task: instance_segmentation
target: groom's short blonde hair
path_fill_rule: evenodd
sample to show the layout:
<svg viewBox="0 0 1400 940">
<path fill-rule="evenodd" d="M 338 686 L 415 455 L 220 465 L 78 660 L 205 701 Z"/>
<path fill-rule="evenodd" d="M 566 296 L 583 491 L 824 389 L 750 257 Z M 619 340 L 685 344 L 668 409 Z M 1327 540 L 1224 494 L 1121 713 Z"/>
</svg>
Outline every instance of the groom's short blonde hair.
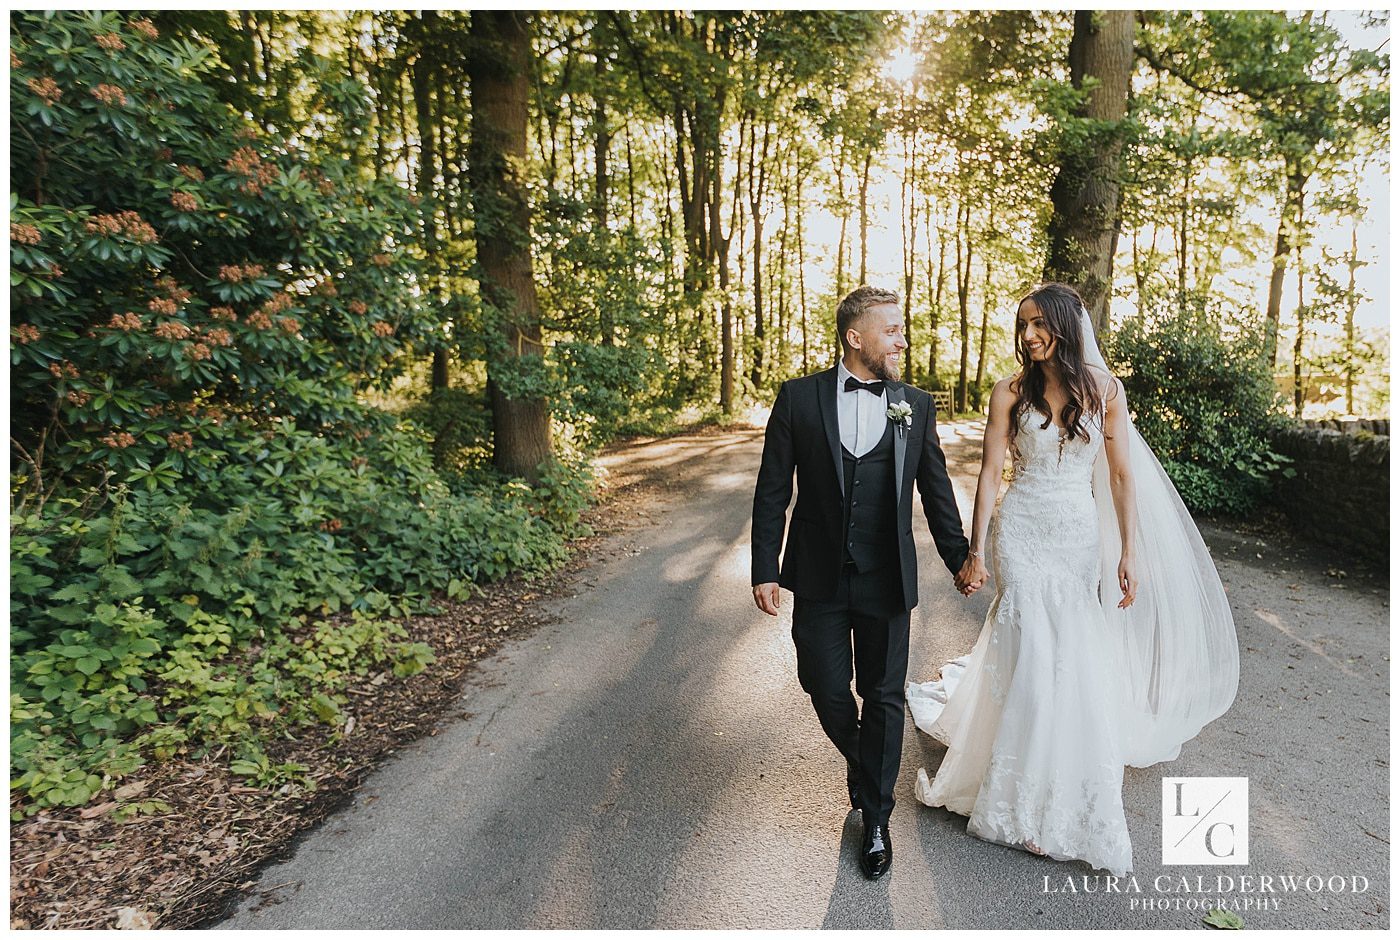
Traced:
<svg viewBox="0 0 1400 940">
<path fill-rule="evenodd" d="M 887 303 L 900 304 L 900 298 L 897 293 L 881 288 L 863 285 L 850 292 L 839 304 L 837 310 L 837 332 L 843 350 L 849 350 L 846 338 L 847 331 L 855 326 L 869 308 Z"/>
</svg>

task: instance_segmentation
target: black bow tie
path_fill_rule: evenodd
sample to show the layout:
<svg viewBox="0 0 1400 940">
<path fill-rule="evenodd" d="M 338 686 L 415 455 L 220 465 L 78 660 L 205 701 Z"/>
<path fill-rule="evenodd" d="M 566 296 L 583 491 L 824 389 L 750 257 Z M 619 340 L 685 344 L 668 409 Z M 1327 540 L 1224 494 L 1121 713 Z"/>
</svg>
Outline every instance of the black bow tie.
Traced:
<svg viewBox="0 0 1400 940">
<path fill-rule="evenodd" d="M 859 380 L 853 376 L 849 376 L 846 380 L 844 387 L 846 391 L 851 391 L 861 389 L 876 395 L 881 395 L 884 391 L 884 386 L 883 382 L 878 380 L 867 383 Z"/>
</svg>

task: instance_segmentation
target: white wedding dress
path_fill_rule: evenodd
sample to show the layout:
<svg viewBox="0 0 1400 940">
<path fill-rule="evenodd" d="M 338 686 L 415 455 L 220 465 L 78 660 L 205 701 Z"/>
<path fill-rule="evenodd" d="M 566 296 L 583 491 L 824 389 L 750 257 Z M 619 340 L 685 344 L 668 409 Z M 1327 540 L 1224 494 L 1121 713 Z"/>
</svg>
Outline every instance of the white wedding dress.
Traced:
<svg viewBox="0 0 1400 940">
<path fill-rule="evenodd" d="M 969 817 L 968 832 L 985 840 L 1017 846 L 1031 842 L 1053 859 L 1083 859 L 1096 868 L 1123 875 L 1132 869 L 1131 849 L 1121 797 L 1124 756 L 1119 721 L 1126 691 L 1118 685 L 1125 669 L 1100 600 L 1100 533 L 1093 488 L 1094 466 L 1104 441 L 1099 419 L 1083 421 L 1091 439 L 1067 438 L 1033 409 L 1022 416 L 1012 446 L 1013 478 L 989 527 L 987 553 L 996 590 L 982 632 L 971 654 L 945 665 L 937 681 L 909 684 L 906 697 L 916 725 L 949 747 L 943 763 L 932 781 L 921 767 L 915 792 L 921 802 Z"/>
<path fill-rule="evenodd" d="M 1100 417 L 1084 421 L 1090 439 L 1068 438 L 1033 410 L 1021 416 L 1012 449 L 1013 478 L 989 527 L 987 551 L 996 592 L 973 652 L 945 665 L 936 681 L 907 685 L 907 700 L 916 725 L 949 748 L 932 781 L 921 767 L 915 792 L 923 803 L 969 816 L 968 832 L 983 839 L 1018 846 L 1033 843 L 1053 859 L 1079 859 L 1119 875 L 1132 871 L 1131 849 L 1121 798 L 1123 766 L 1145 767 L 1177 758 L 1182 746 L 1228 710 L 1236 695 L 1239 675 L 1238 642 L 1228 598 L 1204 540 L 1162 465 L 1129 418 L 1126 451 L 1135 494 L 1137 599 L 1123 610 L 1116 572 L 1122 552 Z M 1088 314 L 1081 310 L 1080 325 L 1085 362 L 1107 372 Z"/>
</svg>

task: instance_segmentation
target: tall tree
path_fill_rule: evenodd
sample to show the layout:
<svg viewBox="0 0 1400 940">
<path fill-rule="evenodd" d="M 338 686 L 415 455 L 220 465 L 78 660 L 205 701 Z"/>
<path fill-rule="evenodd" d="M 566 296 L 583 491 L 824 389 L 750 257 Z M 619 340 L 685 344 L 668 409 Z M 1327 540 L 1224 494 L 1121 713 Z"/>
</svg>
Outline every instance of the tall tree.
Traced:
<svg viewBox="0 0 1400 940">
<path fill-rule="evenodd" d="M 473 11 L 471 18 L 472 54 L 467 65 L 472 105 L 471 147 L 469 156 L 476 223 L 475 233 L 482 301 L 494 330 L 488 362 L 488 385 L 493 417 L 494 463 L 501 472 L 535 482 L 552 451 L 549 405 L 540 389 L 543 369 L 541 320 L 533 272 L 530 239 L 530 207 L 524 174 L 529 163 L 526 143 L 529 112 L 530 14 L 522 11 Z"/>
<path fill-rule="evenodd" d="M 1076 285 L 1099 328 L 1106 324 L 1118 223 L 1120 186 L 1119 175 L 1131 78 L 1136 61 L 1134 51 L 1135 12 L 1130 10 L 1078 11 L 1074 15 L 1074 30 L 1069 49 L 1070 80 L 1074 88 L 1085 92 L 1082 103 L 1066 124 L 1060 151 L 1059 170 L 1050 191 L 1053 213 L 1048 227 L 1049 245 L 1044 277 Z"/>
</svg>

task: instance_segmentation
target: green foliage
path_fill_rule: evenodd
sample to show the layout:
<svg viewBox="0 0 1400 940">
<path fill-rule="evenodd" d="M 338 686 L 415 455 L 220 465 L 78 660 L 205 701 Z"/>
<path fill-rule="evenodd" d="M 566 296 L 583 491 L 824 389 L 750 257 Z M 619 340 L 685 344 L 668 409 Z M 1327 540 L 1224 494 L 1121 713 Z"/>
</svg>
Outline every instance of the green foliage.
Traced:
<svg viewBox="0 0 1400 940">
<path fill-rule="evenodd" d="M 11 20 L 12 173 L 12 288 L 12 382 L 14 436 L 46 481 L 99 482 L 107 472 L 165 482 L 186 475 L 211 484 L 228 458 L 230 439 L 246 438 L 280 415 L 328 425 L 356 417 L 356 388 L 385 387 L 400 366 L 404 346 L 432 329 L 411 285 L 415 260 L 396 248 L 412 230 L 412 208 L 400 186 L 358 179 L 338 154 L 308 150 L 254 126 L 217 100 L 202 79 L 210 66 L 210 51 L 179 38 L 159 38 L 150 22 L 121 14 L 66 11 L 16 14 Z"/>
<path fill-rule="evenodd" d="M 1291 474 L 1286 458 L 1271 450 L 1270 433 L 1284 420 L 1275 410 L 1275 393 L 1269 369 L 1261 357 L 1259 336 L 1222 339 L 1220 325 L 1190 315 L 1147 322 L 1132 319 L 1106 340 L 1105 357 L 1124 384 L 1136 426 L 1157 455 L 1188 507 L 1197 512 L 1247 513 L 1267 493 L 1278 473 Z"/>
<path fill-rule="evenodd" d="M 534 225 L 540 273 L 540 301 L 545 313 L 545 325 L 559 337 L 551 346 L 547 359 L 552 381 L 548 392 L 552 412 L 579 446 L 596 447 L 617 436 L 619 429 L 659 410 L 671 413 L 684 401 L 684 394 L 667 362 L 668 327 L 680 317 L 681 297 L 674 284 L 667 284 L 667 257 L 628 226 L 620 231 L 588 228 L 585 204 L 554 194 L 541 208 Z"/>
<path fill-rule="evenodd" d="M 145 754 L 168 756 L 195 744 L 246 740 L 279 723 L 335 722 L 344 701 L 336 696 L 352 674 L 377 667 L 412 676 L 434 660 L 430 647 L 405 640 L 402 626 L 379 618 L 430 609 L 434 591 L 464 597 L 470 583 L 548 569 L 564 559 L 566 539 L 588 532 L 579 519 L 592 487 L 586 464 L 578 459 L 547 467 L 538 486 L 481 478 L 457 494 L 435 473 L 424 434 L 407 425 L 336 439 L 299 430 L 289 420 L 251 443 L 256 459 L 228 466 L 214 492 L 196 486 L 113 488 L 106 503 L 63 497 L 11 519 L 12 783 L 38 805 L 85 803 L 105 776 L 116 778 L 142 764 Z M 350 624 L 321 618 L 304 627 L 308 611 L 350 614 Z"/>
<path fill-rule="evenodd" d="M 591 481 L 578 461 L 549 467 L 539 485 L 438 473 L 422 429 L 357 401 L 358 392 L 385 387 L 436 324 L 417 287 L 416 212 L 401 185 L 369 172 L 353 132 L 279 136 L 247 121 L 215 95 L 211 50 L 186 39 L 162 38 L 153 22 L 122 13 L 18 13 L 12 20 L 12 386 L 18 470 L 11 479 L 11 778 L 23 814 L 51 805 L 80 805 L 145 762 L 228 742 L 238 745 L 234 769 L 264 785 L 301 782 L 304 767 L 270 761 L 261 742 L 304 726 L 341 725 L 351 677 L 377 671 L 407 678 L 433 663 L 434 651 L 390 619 L 430 608 L 434 596 L 465 597 L 474 583 L 549 569 L 564 558 L 566 539 L 580 534 Z M 326 76 L 306 106 L 323 127 L 354 128 L 369 119 L 367 96 Z M 461 430 L 460 441 L 486 438 L 479 422 Z M 324 72 L 326 63 L 310 55 L 298 68 Z"/>
</svg>

